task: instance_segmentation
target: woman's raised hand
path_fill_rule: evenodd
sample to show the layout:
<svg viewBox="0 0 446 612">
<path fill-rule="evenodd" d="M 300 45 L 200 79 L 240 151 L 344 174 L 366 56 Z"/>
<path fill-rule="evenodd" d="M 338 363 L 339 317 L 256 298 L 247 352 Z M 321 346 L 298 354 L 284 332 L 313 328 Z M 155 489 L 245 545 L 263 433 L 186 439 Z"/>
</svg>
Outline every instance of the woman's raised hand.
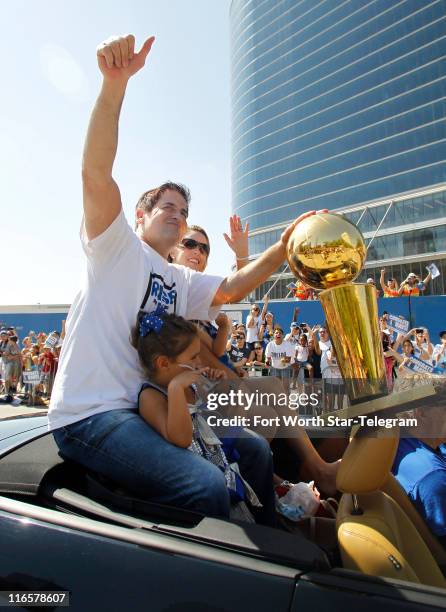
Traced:
<svg viewBox="0 0 446 612">
<path fill-rule="evenodd" d="M 230 226 L 230 231 L 229 235 L 225 233 L 223 235 L 228 245 L 238 258 L 247 258 L 249 254 L 248 247 L 248 241 L 249 225 L 247 222 L 244 229 L 240 217 L 237 215 L 232 215 L 229 220 Z"/>
</svg>

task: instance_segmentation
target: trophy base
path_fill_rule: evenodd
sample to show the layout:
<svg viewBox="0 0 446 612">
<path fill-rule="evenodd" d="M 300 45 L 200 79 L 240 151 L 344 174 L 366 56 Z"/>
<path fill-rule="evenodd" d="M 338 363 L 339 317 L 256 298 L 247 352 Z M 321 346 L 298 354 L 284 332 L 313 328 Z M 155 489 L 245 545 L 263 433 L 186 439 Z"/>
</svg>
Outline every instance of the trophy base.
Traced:
<svg viewBox="0 0 446 612">
<path fill-rule="evenodd" d="M 350 399 L 350 406 L 355 406 L 367 404 L 382 398 L 390 396 L 388 392 L 383 392 L 381 393 L 372 395 L 364 396 L 360 398 L 358 398 Z"/>
<path fill-rule="evenodd" d="M 338 422 L 341 420 L 353 420 L 361 416 L 372 416 L 376 414 L 383 416 L 389 416 L 395 413 L 413 409 L 420 405 L 422 400 L 435 396 L 436 392 L 432 384 L 425 384 L 413 388 L 359 403 L 334 411 L 322 413 L 321 417 L 324 421 L 327 427 L 330 423 L 329 417 L 335 417 Z"/>
</svg>

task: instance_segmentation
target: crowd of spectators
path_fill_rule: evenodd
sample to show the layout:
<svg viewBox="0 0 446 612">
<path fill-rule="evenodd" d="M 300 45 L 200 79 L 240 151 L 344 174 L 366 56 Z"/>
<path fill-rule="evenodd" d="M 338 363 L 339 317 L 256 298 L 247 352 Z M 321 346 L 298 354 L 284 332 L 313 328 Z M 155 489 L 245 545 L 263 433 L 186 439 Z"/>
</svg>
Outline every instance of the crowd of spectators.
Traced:
<svg viewBox="0 0 446 612">
<path fill-rule="evenodd" d="M 410 272 L 406 278 L 400 283 L 394 278 L 385 279 L 385 267 L 381 271 L 379 283 L 381 288 L 377 287 L 375 281 L 371 276 L 367 279 L 366 283 L 375 287 L 377 297 L 391 298 L 396 297 L 417 297 L 421 296 L 428 286 L 433 277 L 431 270 L 423 280 L 413 272 Z M 299 301 L 318 300 L 318 293 L 307 287 L 299 280 L 294 283 L 290 283 L 287 287 L 292 297 Z"/>
<path fill-rule="evenodd" d="M 49 333 L 30 331 L 27 336 L 20 340 L 17 331 L 14 326 L 0 329 L 0 403 L 17 405 L 24 402 L 34 405 L 47 405 L 57 370 L 59 356 L 64 335 L 64 328 L 62 325 L 62 332 L 54 331 Z"/>
<path fill-rule="evenodd" d="M 263 308 L 253 303 L 245 323 L 233 321 L 227 325 L 230 332 L 226 338 L 226 359 L 228 364 L 240 377 L 273 376 L 280 378 L 286 390 L 303 390 L 305 384 L 318 385 L 326 392 L 325 409 L 330 410 L 342 407 L 345 395 L 342 377 L 327 326 L 321 323 L 312 326 L 305 322 L 298 322 L 299 307 L 295 308 L 288 330 L 275 323 L 274 313 L 268 309 L 268 297 L 263 299 Z M 50 397 L 64 333 L 55 331 L 48 334 L 31 331 L 20 341 L 15 327 L 0 328 L 0 403 L 15 403 L 28 402 L 34 405 L 45 404 Z M 441 332 L 437 343 L 433 343 L 427 327 L 418 327 L 411 329 L 405 334 L 398 334 L 388 326 L 388 313 L 384 312 L 379 322 L 384 352 L 388 386 L 391 392 L 396 378 L 411 375 L 410 362 L 414 357 L 430 365 L 438 373 L 446 375 L 446 330 Z M 397 292 L 394 279 L 387 279 L 387 291 Z M 221 330 L 226 327 L 219 319 Z M 38 373 L 29 377 L 28 372 Z M 384 285 L 384 269 L 382 279 Z"/>
<path fill-rule="evenodd" d="M 312 326 L 305 322 L 298 322 L 299 307 L 295 308 L 289 329 L 285 330 L 279 325 L 274 323 L 274 314 L 268 308 L 268 299 L 266 298 L 262 309 L 256 304 L 252 305 L 245 324 L 232 320 L 232 329 L 227 342 L 226 350 L 233 369 L 241 376 L 275 376 L 280 378 L 286 390 L 302 390 L 305 384 L 318 385 L 326 392 L 325 409 L 330 410 L 344 406 L 345 391 L 342 376 L 327 325 L 320 323 Z M 385 311 L 379 322 L 385 360 L 388 388 L 392 391 L 395 379 L 413 374 L 413 358 L 420 360 L 437 374 L 446 374 L 446 331 L 441 331 L 436 345 L 431 340 L 428 327 L 415 327 L 404 334 L 396 332 L 388 326 L 389 316 Z"/>
</svg>

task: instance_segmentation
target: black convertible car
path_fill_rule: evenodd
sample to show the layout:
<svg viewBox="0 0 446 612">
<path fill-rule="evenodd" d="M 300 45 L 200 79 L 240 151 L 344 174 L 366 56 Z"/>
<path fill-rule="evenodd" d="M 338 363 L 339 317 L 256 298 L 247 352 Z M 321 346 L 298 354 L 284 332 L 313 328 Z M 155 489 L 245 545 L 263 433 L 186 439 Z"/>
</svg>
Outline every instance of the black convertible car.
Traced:
<svg viewBox="0 0 446 612">
<path fill-rule="evenodd" d="M 348 493 L 354 474 L 344 472 L 342 486 L 344 493 L 338 515 L 339 546 L 320 547 L 302 535 L 256 525 L 223 521 L 133 498 L 105 484 L 79 466 L 62 460 L 51 435 L 47 433 L 45 415 L 0 421 L 0 606 L 7 605 L 9 592 L 69 592 L 69 609 L 79 611 L 104 610 L 108 612 L 128 610 L 205 611 L 288 611 L 317 610 L 321 612 L 424 610 L 446 609 L 446 590 L 442 588 L 441 551 L 429 549 L 420 530 L 411 538 L 396 534 L 386 535 L 386 524 L 393 528 L 407 520 L 390 518 L 388 513 L 395 503 L 389 493 L 363 491 Z M 361 447 L 351 448 L 347 450 L 354 454 L 353 471 L 367 460 Z M 57 603 L 46 603 L 51 610 L 59 607 Z"/>
</svg>

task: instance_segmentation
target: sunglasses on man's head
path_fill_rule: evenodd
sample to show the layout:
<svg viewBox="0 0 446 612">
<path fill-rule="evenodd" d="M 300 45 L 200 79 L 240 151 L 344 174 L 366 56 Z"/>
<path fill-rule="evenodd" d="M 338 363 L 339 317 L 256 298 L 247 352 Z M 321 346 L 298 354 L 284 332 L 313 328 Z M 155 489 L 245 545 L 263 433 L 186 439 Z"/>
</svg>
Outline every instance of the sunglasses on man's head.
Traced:
<svg viewBox="0 0 446 612">
<path fill-rule="evenodd" d="M 196 241 L 196 240 L 189 238 L 185 238 L 187 239 L 183 239 L 181 243 L 183 247 L 184 247 L 191 250 L 197 248 L 197 246 L 201 253 L 202 254 L 208 256 L 210 251 L 210 248 L 208 244 Z"/>
</svg>

